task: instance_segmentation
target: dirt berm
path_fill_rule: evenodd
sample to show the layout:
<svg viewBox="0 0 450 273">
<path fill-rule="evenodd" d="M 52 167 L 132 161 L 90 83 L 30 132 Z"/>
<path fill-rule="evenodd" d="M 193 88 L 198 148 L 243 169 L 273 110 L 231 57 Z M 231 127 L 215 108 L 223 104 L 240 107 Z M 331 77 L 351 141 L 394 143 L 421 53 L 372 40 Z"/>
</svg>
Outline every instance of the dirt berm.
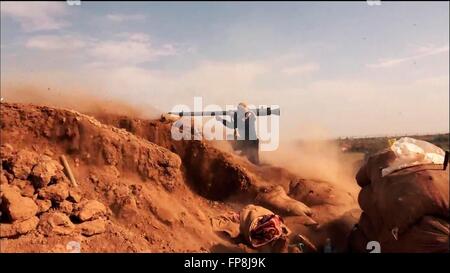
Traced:
<svg viewBox="0 0 450 273">
<path fill-rule="evenodd" d="M 167 121 L 143 120 L 132 117 L 107 115 L 103 113 L 83 114 L 71 110 L 24 104 L 1 103 L 1 187 L 0 252 L 66 252 L 74 250 L 73 246 L 79 244 L 81 252 L 202 252 L 225 251 L 253 251 L 240 242 L 233 240 L 214 230 L 211 224 L 212 220 L 220 216 L 237 212 L 247 204 L 258 203 L 280 214 L 293 232 L 292 236 L 301 233 L 308 236 L 319 248 L 329 236 L 337 247 L 344 248 L 346 235 L 358 217 L 358 210 L 343 214 L 357 205 L 349 193 L 337 189 L 327 182 L 302 179 L 282 168 L 267 165 L 257 166 L 234 154 L 222 151 L 210 143 L 202 141 L 173 141 L 170 136 L 171 123 Z M 60 159 L 64 154 L 76 179 L 76 185 L 69 180 L 67 172 Z"/>
</svg>

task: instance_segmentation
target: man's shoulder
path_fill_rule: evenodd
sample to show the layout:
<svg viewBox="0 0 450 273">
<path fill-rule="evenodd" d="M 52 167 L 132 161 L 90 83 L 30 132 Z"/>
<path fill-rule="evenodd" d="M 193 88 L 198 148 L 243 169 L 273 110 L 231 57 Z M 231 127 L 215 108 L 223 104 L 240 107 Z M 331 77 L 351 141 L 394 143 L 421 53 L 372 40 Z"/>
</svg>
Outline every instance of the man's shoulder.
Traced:
<svg viewBox="0 0 450 273">
<path fill-rule="evenodd" d="M 245 118 L 251 119 L 252 120 L 256 119 L 256 115 L 253 111 L 249 111 L 245 113 Z"/>
</svg>

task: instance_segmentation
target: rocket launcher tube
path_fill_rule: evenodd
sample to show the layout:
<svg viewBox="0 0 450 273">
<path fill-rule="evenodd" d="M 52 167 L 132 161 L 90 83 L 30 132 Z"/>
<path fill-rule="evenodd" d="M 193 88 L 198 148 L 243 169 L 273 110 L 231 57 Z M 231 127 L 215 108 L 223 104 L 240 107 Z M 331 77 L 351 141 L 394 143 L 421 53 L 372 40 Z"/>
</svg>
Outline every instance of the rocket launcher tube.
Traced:
<svg viewBox="0 0 450 273">
<path fill-rule="evenodd" d="M 225 116 L 225 115 L 229 116 L 233 116 L 237 111 L 238 110 L 232 110 L 230 111 L 211 111 L 189 112 L 168 112 L 168 114 L 175 115 L 177 115 L 181 117 L 186 116 L 213 116 L 220 115 Z M 267 108 L 264 108 L 248 109 L 257 115 L 255 116 L 261 116 L 280 115 L 280 108 L 271 109 L 271 107 L 265 107 Z"/>
</svg>

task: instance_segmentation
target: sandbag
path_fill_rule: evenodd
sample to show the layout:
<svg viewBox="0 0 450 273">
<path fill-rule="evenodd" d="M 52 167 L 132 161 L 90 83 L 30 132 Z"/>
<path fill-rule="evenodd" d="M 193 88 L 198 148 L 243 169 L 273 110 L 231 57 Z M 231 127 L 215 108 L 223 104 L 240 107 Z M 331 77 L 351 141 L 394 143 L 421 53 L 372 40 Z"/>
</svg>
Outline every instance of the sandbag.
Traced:
<svg viewBox="0 0 450 273">
<path fill-rule="evenodd" d="M 390 163 L 388 167 L 382 169 L 382 176 L 388 175 L 398 170 L 414 166 L 428 164 L 433 164 L 440 165 L 444 164 L 446 155 L 445 151 L 433 144 L 425 141 L 412 138 L 408 137 L 403 137 L 391 144 L 390 150 L 394 153 L 396 157 L 394 162 Z"/>
<path fill-rule="evenodd" d="M 357 182 L 362 188 L 358 197 L 358 202 L 363 212 L 360 219 L 357 232 L 361 232 L 364 236 L 352 236 L 357 238 L 366 237 L 367 241 L 375 240 L 379 242 L 383 241 L 385 250 L 394 251 L 419 252 L 424 251 L 428 252 L 441 251 L 442 247 L 441 241 L 446 235 L 448 243 L 449 195 L 449 170 L 444 170 L 442 165 L 434 164 L 417 164 L 393 171 L 383 176 L 382 169 L 389 170 L 389 165 L 396 161 L 396 154 L 390 149 L 381 152 L 369 158 L 366 164 L 360 168 L 356 177 Z M 436 232 L 429 232 L 433 227 L 439 227 Z"/>
<path fill-rule="evenodd" d="M 449 193 L 448 170 L 444 170 L 438 165 L 426 165 L 416 166 L 401 170 L 384 177 L 381 176 L 380 169 L 379 160 L 368 160 L 366 176 L 362 179 L 367 179 L 371 183 L 362 189 L 358 197 L 358 201 L 361 209 L 367 213 L 371 219 L 379 218 L 387 233 L 394 228 L 398 228 L 401 232 L 425 215 L 435 215 L 444 218 L 449 218 Z"/>
<path fill-rule="evenodd" d="M 397 240 L 393 240 L 390 238 L 385 239 L 381 237 L 380 244 L 384 247 L 382 252 L 408 252 L 425 253 L 436 252 L 434 253 L 443 252 L 449 252 L 449 221 L 431 216 L 424 216 L 417 224 L 413 225 L 404 233 L 399 235 Z"/>
<path fill-rule="evenodd" d="M 285 226 L 281 217 L 275 214 L 271 211 L 262 207 L 253 205 L 249 205 L 244 207 L 240 213 L 240 232 L 248 243 L 253 247 L 257 248 L 270 243 L 271 242 L 278 239 L 282 236 L 287 236 L 291 231 Z M 267 224 L 271 224 L 270 228 L 263 230 L 263 234 L 259 234 L 266 239 L 256 238 L 255 232 L 267 226 Z"/>
<path fill-rule="evenodd" d="M 377 236 L 376 232 L 373 230 L 374 226 L 370 222 L 366 215 L 362 215 L 359 224 L 353 229 L 349 238 L 349 250 L 356 252 L 368 252 L 367 243 L 370 241 L 375 241 L 380 242 L 381 252 L 386 253 L 395 252 L 418 253 L 442 253 L 449 252 L 449 224 L 447 220 L 442 219 L 431 216 L 424 216 L 420 221 L 405 232 L 398 235 L 397 239 L 393 238 L 392 234 L 386 234 L 382 236 Z"/>
<path fill-rule="evenodd" d="M 240 233 L 239 228 L 239 223 L 240 219 L 238 213 L 227 213 L 229 214 L 222 215 L 216 216 L 218 217 L 211 218 L 211 225 L 213 230 L 217 232 L 223 232 L 227 234 L 231 237 L 229 238 L 234 238 L 238 237 Z"/>
</svg>

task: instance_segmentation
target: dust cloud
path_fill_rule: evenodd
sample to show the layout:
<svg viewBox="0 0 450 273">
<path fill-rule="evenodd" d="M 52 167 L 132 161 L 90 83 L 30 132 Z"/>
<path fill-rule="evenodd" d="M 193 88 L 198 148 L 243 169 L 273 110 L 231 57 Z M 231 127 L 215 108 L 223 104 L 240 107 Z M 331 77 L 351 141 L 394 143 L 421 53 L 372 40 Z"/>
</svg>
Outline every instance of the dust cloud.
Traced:
<svg viewBox="0 0 450 273">
<path fill-rule="evenodd" d="M 355 180 L 355 176 L 362 158 L 360 154 L 347 154 L 342 152 L 335 141 L 328 139 L 318 138 L 295 141 L 281 141 L 279 147 L 276 151 L 270 152 L 262 152 L 261 155 L 263 162 L 282 167 L 301 177 L 316 180 L 325 181 L 333 185 L 337 188 L 347 191 L 356 197 L 359 190 Z"/>
<path fill-rule="evenodd" d="M 121 100 L 116 98 L 106 98 L 103 93 L 101 97 L 94 92 L 86 90 L 82 90 L 68 87 L 63 89 L 57 88 L 51 88 L 33 84 L 24 84 L 22 85 L 10 86 L 6 87 L 2 86 L 1 94 L 5 101 L 19 103 L 28 103 L 75 110 L 87 114 L 104 114 L 125 115 L 130 117 L 150 119 L 158 118 L 161 112 L 150 106 L 134 105 L 125 100 Z"/>
<path fill-rule="evenodd" d="M 356 196 L 358 189 L 354 178 L 362 155 L 342 153 L 336 142 L 327 137 L 323 130 L 317 129 L 321 126 L 313 125 L 304 127 L 309 128 L 307 138 L 300 140 L 281 140 L 277 150 L 270 152 L 261 152 L 261 158 L 263 162 L 282 167 L 301 177 L 329 182 L 338 188 L 348 191 Z M 161 111 L 151 107 L 134 106 L 125 100 L 111 99 L 92 94 L 96 93 L 77 89 L 53 89 L 31 84 L 29 85 L 20 85 L 9 87 L 3 87 L 1 91 L 3 97 L 10 102 L 39 104 L 61 108 L 73 109 L 80 112 L 91 114 L 105 114 L 124 115 L 137 118 L 151 119 L 160 118 Z M 232 152 L 231 146 L 225 141 L 213 141 L 215 146 L 226 152 Z M 305 136 L 304 131 L 301 136 Z"/>
</svg>

